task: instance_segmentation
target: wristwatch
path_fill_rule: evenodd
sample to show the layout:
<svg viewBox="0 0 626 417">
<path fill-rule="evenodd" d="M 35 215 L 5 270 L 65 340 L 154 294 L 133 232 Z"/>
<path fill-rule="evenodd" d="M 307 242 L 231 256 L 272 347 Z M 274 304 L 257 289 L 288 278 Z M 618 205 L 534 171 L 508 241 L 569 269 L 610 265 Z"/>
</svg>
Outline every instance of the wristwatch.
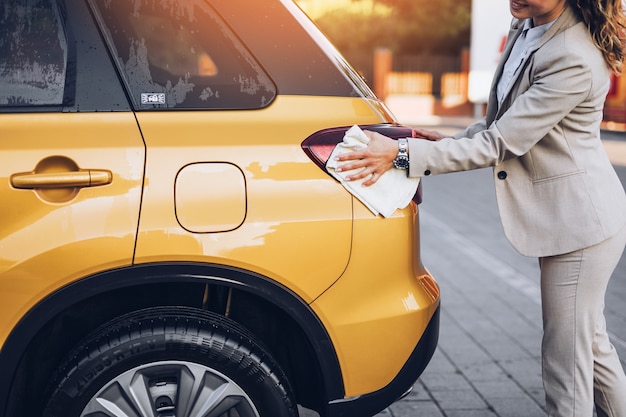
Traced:
<svg viewBox="0 0 626 417">
<path fill-rule="evenodd" d="M 405 170 L 409 168 L 409 158 L 407 150 L 408 150 L 408 140 L 405 138 L 399 138 L 398 141 L 398 153 L 396 157 L 393 162 L 395 168 L 400 169 L 405 169 Z"/>
</svg>

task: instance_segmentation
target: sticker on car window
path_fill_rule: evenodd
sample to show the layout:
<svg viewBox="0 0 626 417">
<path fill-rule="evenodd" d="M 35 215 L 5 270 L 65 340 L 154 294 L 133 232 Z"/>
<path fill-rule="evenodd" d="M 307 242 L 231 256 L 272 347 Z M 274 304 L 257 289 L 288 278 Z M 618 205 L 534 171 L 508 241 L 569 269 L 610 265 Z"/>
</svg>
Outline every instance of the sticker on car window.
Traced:
<svg viewBox="0 0 626 417">
<path fill-rule="evenodd" d="M 165 95 L 165 93 L 141 93 L 141 104 L 166 104 Z"/>
</svg>

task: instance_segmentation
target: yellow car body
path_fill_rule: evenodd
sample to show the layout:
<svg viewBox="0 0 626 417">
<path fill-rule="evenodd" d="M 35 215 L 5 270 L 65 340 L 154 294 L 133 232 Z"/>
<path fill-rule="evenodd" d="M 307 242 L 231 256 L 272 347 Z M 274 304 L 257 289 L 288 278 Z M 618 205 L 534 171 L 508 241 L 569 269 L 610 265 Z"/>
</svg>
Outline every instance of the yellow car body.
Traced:
<svg viewBox="0 0 626 417">
<path fill-rule="evenodd" d="M 45 397 L 63 361 L 80 342 L 101 326 L 135 310 L 167 306 L 181 306 L 209 310 L 239 323 L 260 339 L 285 372 L 299 404 L 316 409 L 321 416 L 372 415 L 390 404 L 417 379 L 436 347 L 439 287 L 420 260 L 418 205 L 413 202 L 387 219 L 374 215 L 304 153 L 302 141 L 327 128 L 356 125 L 398 126 L 393 116 L 360 79 L 344 79 L 358 94 L 284 94 L 279 80 L 273 100 L 256 109 L 145 109 L 138 105 L 128 84 L 99 85 L 98 89 L 118 90 L 132 99 L 112 110 L 78 108 L 79 96 L 91 88 L 77 82 L 75 103 L 46 106 L 0 101 L 0 395 L 0 416 L 35 415 L 45 407 Z M 75 9 L 60 18 L 73 35 L 103 33 L 100 60 L 114 41 L 107 38 L 102 2 L 75 1 L 70 2 Z M 316 37 L 322 37 L 290 1 L 272 1 L 269 11 L 276 7 Z M 317 40 L 334 72 L 354 74 L 325 40 Z M 88 31 L 72 20 L 89 10 L 95 14 Z M 224 17 L 235 6 L 223 1 L 208 2 Z M 251 53 L 273 78 L 270 64 L 248 44 Z M 107 64 L 123 78 L 124 68 L 113 59 Z M 90 68 L 79 56 L 77 74 Z M 228 20 L 229 27 L 236 33 L 238 25 Z"/>
</svg>

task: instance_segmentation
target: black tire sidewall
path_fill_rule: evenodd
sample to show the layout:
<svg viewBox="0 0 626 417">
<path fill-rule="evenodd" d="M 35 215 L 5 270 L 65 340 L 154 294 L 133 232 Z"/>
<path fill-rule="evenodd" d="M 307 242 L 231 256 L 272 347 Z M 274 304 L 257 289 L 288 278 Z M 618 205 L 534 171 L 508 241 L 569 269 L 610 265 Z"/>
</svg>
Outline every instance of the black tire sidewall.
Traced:
<svg viewBox="0 0 626 417">
<path fill-rule="evenodd" d="M 98 330 L 72 354 L 57 376 L 44 417 L 78 417 L 91 398 L 110 381 L 125 372 L 139 366 L 162 361 L 181 361 L 199 364 L 218 371 L 232 380 L 246 392 L 262 417 L 297 417 L 297 411 L 286 377 L 278 365 L 259 344 L 254 341 L 246 330 L 224 317 L 200 310 L 157 308 L 134 313 Z"/>
</svg>

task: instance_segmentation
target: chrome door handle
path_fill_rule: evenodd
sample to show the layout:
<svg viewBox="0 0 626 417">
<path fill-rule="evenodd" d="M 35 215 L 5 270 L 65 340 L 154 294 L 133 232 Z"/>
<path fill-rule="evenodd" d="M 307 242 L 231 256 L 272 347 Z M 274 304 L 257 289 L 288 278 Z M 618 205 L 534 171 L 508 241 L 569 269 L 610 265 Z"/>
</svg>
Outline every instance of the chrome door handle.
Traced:
<svg viewBox="0 0 626 417">
<path fill-rule="evenodd" d="M 20 189 L 40 189 L 63 188 L 80 188 L 106 185 L 112 183 L 112 172 L 105 170 L 89 170 L 85 170 L 51 173 L 22 173 L 12 175 L 10 180 L 13 187 Z"/>
</svg>

